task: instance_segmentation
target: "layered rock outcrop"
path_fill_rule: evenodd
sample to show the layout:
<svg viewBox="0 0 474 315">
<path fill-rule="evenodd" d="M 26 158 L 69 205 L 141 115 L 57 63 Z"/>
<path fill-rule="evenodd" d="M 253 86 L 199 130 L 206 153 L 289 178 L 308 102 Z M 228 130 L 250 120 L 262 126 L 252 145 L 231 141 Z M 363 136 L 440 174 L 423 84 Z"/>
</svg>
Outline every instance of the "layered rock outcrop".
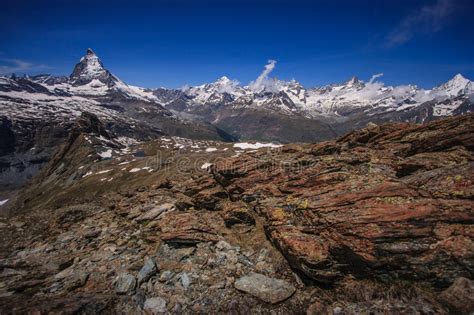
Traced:
<svg viewBox="0 0 474 315">
<path fill-rule="evenodd" d="M 292 267 L 312 281 L 331 284 L 347 275 L 359 278 L 374 277 L 385 280 L 404 279 L 427 281 L 438 287 L 447 287 L 458 277 L 472 277 L 474 270 L 473 184 L 474 178 L 474 115 L 435 122 L 424 126 L 393 124 L 381 126 L 370 124 L 367 128 L 353 132 L 337 140 L 309 146 L 289 145 L 277 152 L 257 152 L 215 163 L 212 169 L 215 178 L 235 199 L 252 200 L 248 203 L 265 221 L 265 230 L 268 237 L 284 255 Z"/>
</svg>

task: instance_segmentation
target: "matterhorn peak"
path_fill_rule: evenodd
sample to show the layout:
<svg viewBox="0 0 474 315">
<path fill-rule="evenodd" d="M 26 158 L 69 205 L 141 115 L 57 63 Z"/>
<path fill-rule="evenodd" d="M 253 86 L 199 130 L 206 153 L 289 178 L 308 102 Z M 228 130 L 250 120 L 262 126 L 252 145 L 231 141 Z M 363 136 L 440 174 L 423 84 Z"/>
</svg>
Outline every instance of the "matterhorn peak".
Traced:
<svg viewBox="0 0 474 315">
<path fill-rule="evenodd" d="M 95 52 L 90 48 L 87 48 L 86 55 L 89 56 L 96 56 Z"/>
<path fill-rule="evenodd" d="M 86 51 L 86 55 L 80 59 L 80 62 L 76 65 L 70 77 L 73 84 L 78 85 L 82 85 L 90 83 L 93 80 L 97 80 L 111 87 L 115 78 L 111 75 L 109 71 L 105 69 L 101 61 L 92 49 L 88 48 Z"/>
<path fill-rule="evenodd" d="M 95 53 L 91 48 L 87 48 L 86 53 L 86 55 L 81 58 L 80 61 L 81 62 L 85 60 L 89 60 L 93 59 L 94 60 L 99 59 L 98 56 Z M 99 62 L 102 67 L 101 61 L 100 63 L 100 59 L 99 61 Z"/>
</svg>

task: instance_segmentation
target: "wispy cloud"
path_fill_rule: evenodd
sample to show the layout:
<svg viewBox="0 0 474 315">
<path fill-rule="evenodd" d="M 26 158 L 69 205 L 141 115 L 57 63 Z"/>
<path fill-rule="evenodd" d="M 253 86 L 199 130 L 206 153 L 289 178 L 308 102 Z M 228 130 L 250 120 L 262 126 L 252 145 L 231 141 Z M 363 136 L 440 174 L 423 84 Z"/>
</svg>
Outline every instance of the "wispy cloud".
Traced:
<svg viewBox="0 0 474 315">
<path fill-rule="evenodd" d="M 454 4 L 454 0 L 436 0 L 436 2 L 430 5 L 425 5 L 404 18 L 389 34 L 386 39 L 386 46 L 390 48 L 401 45 L 420 35 L 424 35 L 436 33 L 443 28 L 454 11 L 455 6 Z"/>
<path fill-rule="evenodd" d="M 366 83 L 362 89 L 358 91 L 358 95 L 363 98 L 367 99 L 376 100 L 383 96 L 383 92 L 381 95 L 381 90 L 385 87 L 385 83 L 378 79 L 383 76 L 383 73 L 378 73 L 373 75 L 372 75 L 368 82 Z M 413 89 L 413 86 L 409 85 L 398 85 L 400 86 L 390 87 L 393 89 L 392 94 L 396 99 L 400 102 L 408 97 L 412 98 L 418 102 L 424 102 L 430 100 L 429 95 L 423 90 Z"/>
<path fill-rule="evenodd" d="M 383 76 L 385 74 L 381 73 L 379 73 L 372 75 L 372 76 L 369 81 L 368 83 L 371 84 L 377 79 Z"/>
<path fill-rule="evenodd" d="M 49 68 L 43 64 L 38 64 L 23 60 L 19 59 L 14 59 L 0 58 L 0 75 L 10 74 L 15 73 L 24 73 Z"/>
<path fill-rule="evenodd" d="M 270 59 L 266 65 L 265 65 L 264 69 L 260 75 L 258 76 L 256 80 L 251 82 L 249 85 L 250 88 L 255 91 L 264 88 L 268 80 L 268 75 L 272 72 L 276 65 L 276 61 Z"/>
</svg>

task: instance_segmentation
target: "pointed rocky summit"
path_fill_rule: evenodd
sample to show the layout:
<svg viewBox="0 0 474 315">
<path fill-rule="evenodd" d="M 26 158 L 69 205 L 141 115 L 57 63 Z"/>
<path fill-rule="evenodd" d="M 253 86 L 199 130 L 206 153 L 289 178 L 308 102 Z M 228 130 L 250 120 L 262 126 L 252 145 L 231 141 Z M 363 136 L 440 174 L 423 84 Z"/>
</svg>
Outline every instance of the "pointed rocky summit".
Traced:
<svg viewBox="0 0 474 315">
<path fill-rule="evenodd" d="M 105 69 L 101 61 L 91 48 L 88 48 L 85 56 L 81 58 L 79 63 L 75 65 L 74 69 L 70 77 L 73 85 L 84 85 L 89 83 L 94 80 L 97 80 L 105 84 L 110 87 L 118 80 L 106 69 Z"/>
</svg>

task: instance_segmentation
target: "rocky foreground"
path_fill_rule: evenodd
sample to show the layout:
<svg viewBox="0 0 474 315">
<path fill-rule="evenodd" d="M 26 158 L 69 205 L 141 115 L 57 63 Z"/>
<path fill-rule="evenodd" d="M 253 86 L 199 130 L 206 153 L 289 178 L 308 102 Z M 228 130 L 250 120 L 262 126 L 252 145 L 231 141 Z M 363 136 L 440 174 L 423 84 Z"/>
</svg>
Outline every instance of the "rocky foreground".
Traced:
<svg viewBox="0 0 474 315">
<path fill-rule="evenodd" d="M 115 142 L 96 118 L 84 114 L 67 141 L 29 187 L 5 206 L 0 226 L 0 313 L 80 313 L 81 314 L 116 313 L 137 314 L 191 313 L 354 314 L 420 314 L 469 313 L 474 311 L 474 213 L 473 206 L 474 154 L 474 115 L 450 118 L 421 126 L 405 124 L 370 125 L 334 141 L 312 144 L 261 148 L 237 147 L 230 144 L 164 138 L 127 147 Z"/>
</svg>

